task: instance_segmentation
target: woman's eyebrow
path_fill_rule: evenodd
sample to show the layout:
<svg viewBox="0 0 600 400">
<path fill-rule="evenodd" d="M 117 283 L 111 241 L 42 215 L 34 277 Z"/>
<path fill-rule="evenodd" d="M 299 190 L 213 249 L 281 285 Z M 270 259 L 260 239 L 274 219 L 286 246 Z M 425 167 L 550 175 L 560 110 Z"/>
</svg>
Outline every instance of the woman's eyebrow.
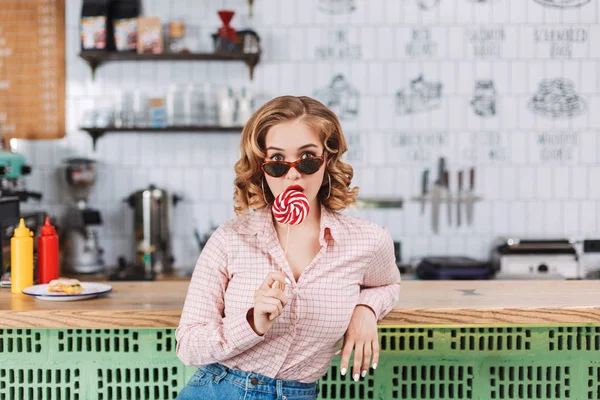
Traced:
<svg viewBox="0 0 600 400">
<path fill-rule="evenodd" d="M 298 148 L 298 150 L 302 150 L 308 148 L 314 147 L 317 148 L 318 146 L 314 144 L 310 143 L 305 145 L 304 145 Z"/>
<path fill-rule="evenodd" d="M 308 148 L 313 148 L 311 147 L 318 148 L 318 146 L 314 144 L 310 143 L 309 143 L 298 148 L 298 151 Z M 272 146 L 271 146 L 266 149 L 268 150 L 285 151 L 284 149 Z"/>
</svg>

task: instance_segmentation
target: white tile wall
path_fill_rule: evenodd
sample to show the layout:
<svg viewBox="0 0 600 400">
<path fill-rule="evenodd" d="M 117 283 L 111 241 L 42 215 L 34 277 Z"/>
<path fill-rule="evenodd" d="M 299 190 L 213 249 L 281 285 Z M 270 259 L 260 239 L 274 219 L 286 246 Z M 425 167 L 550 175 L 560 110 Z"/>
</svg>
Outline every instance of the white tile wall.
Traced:
<svg viewBox="0 0 600 400">
<path fill-rule="evenodd" d="M 226 63 L 134 63 L 110 63 L 100 67 L 93 82 L 86 64 L 79 58 L 78 17 L 82 1 L 68 0 L 66 13 L 67 79 L 67 136 L 61 141 L 24 142 L 21 147 L 35 168 L 27 183 L 30 189 L 44 191 L 43 207 L 58 214 L 66 204 L 57 182 L 55 169 L 67 156 L 91 157 L 99 161 L 99 178 L 90 203 L 102 210 L 105 222 L 103 240 L 109 265 L 131 250 L 131 214 L 121 199 L 152 182 L 185 198 L 173 211 L 174 248 L 178 267 L 191 268 L 198 254 L 193 235 L 194 226 L 202 232 L 232 216 L 233 168 L 238 152 L 238 135 L 172 133 L 158 134 L 111 134 L 100 140 L 94 153 L 88 136 L 77 129 L 82 111 L 99 99 L 114 97 L 116 90 L 140 88 L 160 95 L 171 82 L 209 82 L 216 86 L 250 87 L 257 92 L 258 104 L 280 94 L 310 95 L 329 84 L 333 76 L 342 73 L 360 95 L 360 114 L 353 120 L 342 120 L 351 148 L 348 158 L 355 168 L 355 181 L 365 196 L 403 196 L 406 205 L 402 211 L 378 210 L 352 213 L 387 225 L 396 240 L 401 240 L 405 259 L 428 254 L 461 254 L 485 258 L 491 239 L 498 235 L 543 236 L 598 236 L 600 229 L 600 141 L 597 134 L 600 128 L 600 49 L 600 5 L 595 1 L 576 9 L 547 8 L 532 0 L 502 0 L 483 2 L 467 0 L 347 0 L 356 10 L 334 16 L 320 10 L 330 0 L 255 0 L 255 24 L 262 38 L 264 54 L 251 83 L 245 65 Z M 439 236 L 432 235 L 430 207 L 421 215 L 420 204 L 408 200 L 419 193 L 422 169 L 435 170 L 438 156 L 446 156 L 454 188 L 458 169 L 477 168 L 476 190 L 485 200 L 476 203 L 474 226 L 448 226 L 443 208 Z M 210 34 L 220 25 L 215 11 L 230 7 L 238 13 L 232 22 L 235 28 L 248 9 L 245 0 L 143 0 L 144 15 L 158 15 L 164 20 L 183 15 L 201 50 L 210 51 Z M 550 119 L 533 113 L 527 106 L 542 79 L 569 78 L 587 103 L 587 111 L 575 119 Z M 422 73 L 426 81 L 444 84 L 440 108 L 410 115 L 396 115 L 396 94 Z M 588 30 L 587 43 L 572 43 L 573 59 L 551 59 L 548 43 L 537 43 L 533 35 L 537 28 L 554 29 L 580 27 Z M 470 104 L 477 79 L 493 79 L 497 94 L 497 115 L 486 119 L 475 115 Z M 318 59 L 316 47 L 330 45 L 333 30 L 347 31 L 348 46 L 359 46 L 361 59 Z M 436 51 L 412 58 L 406 51 L 416 29 L 425 30 Z M 399 134 L 430 140 L 434 133 L 446 139 L 443 145 L 402 147 L 393 146 Z M 576 144 L 539 147 L 539 135 L 576 131 Z M 503 29 L 504 38 L 499 41 L 471 41 L 470 32 L 474 29 Z M 500 49 L 501 55 L 478 59 L 473 52 L 476 46 Z M 571 159 L 545 160 L 543 154 L 570 152 Z M 490 151 L 503 154 L 503 160 L 489 159 Z M 501 137 L 501 143 L 490 143 L 490 137 Z"/>
</svg>

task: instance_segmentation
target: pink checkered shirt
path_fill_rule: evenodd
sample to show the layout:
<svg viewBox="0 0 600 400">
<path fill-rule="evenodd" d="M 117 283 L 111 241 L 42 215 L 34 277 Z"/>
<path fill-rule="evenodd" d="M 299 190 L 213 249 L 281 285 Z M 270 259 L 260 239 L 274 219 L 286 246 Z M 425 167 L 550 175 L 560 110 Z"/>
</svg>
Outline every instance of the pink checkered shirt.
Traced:
<svg viewBox="0 0 600 400">
<path fill-rule="evenodd" d="M 260 374 L 278 379 L 313 382 L 321 378 L 328 370 L 339 342 L 345 333 L 356 305 L 363 304 L 371 306 L 380 321 L 396 304 L 399 296 L 400 274 L 396 266 L 392 239 L 386 229 L 368 221 L 329 210 L 321 206 L 320 239 L 321 249 L 296 282 L 284 256 L 283 250 L 277 238 L 269 208 L 258 210 L 250 215 L 238 217 L 221 225 L 210 238 L 198 259 L 188 291 L 179 326 L 176 331 L 177 355 L 185 365 L 200 366 L 217 362 L 231 368 Z M 254 294 L 269 272 L 283 269 L 292 283 L 287 286 L 288 303 L 269 331 L 263 336 L 257 335 L 246 320 L 247 311 L 253 307 Z"/>
</svg>

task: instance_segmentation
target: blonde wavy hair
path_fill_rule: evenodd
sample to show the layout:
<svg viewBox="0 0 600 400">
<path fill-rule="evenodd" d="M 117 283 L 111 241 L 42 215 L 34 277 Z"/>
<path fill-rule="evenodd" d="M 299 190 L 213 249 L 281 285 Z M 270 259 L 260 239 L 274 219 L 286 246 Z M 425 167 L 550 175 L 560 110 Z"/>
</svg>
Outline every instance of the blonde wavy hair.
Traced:
<svg viewBox="0 0 600 400">
<path fill-rule="evenodd" d="M 358 194 L 359 187 L 349 188 L 353 177 L 353 167 L 339 159 L 347 150 L 347 146 L 339 120 L 333 112 L 317 100 L 303 96 L 280 96 L 269 101 L 253 114 L 243 129 L 240 146 L 242 155 L 235 165 L 236 177 L 234 181 L 235 190 L 234 197 L 234 209 L 237 215 L 246 213 L 251 209 L 256 210 L 267 206 L 274 198 L 267 185 L 264 184 L 264 174 L 261 168 L 266 156 L 265 143 L 266 134 L 270 128 L 280 123 L 300 119 L 318 134 L 327 154 L 326 172 L 317 196 L 321 204 L 333 211 L 343 210 L 355 201 Z M 329 181 L 327 174 L 331 176 L 331 192 L 329 196 Z M 263 196 L 263 184 L 266 189 Z"/>
</svg>

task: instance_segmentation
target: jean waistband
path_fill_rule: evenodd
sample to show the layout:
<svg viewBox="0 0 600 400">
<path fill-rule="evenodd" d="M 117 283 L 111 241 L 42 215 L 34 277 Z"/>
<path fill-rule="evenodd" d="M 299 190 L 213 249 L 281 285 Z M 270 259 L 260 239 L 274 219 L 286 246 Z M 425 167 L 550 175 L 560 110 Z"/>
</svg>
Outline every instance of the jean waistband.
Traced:
<svg viewBox="0 0 600 400">
<path fill-rule="evenodd" d="M 267 393 L 295 395 L 317 395 L 317 382 L 311 383 L 306 383 L 295 381 L 270 378 L 260 374 L 233 369 L 218 363 L 214 363 L 199 368 L 214 375 L 218 378 L 226 378 L 248 389 Z"/>
</svg>

